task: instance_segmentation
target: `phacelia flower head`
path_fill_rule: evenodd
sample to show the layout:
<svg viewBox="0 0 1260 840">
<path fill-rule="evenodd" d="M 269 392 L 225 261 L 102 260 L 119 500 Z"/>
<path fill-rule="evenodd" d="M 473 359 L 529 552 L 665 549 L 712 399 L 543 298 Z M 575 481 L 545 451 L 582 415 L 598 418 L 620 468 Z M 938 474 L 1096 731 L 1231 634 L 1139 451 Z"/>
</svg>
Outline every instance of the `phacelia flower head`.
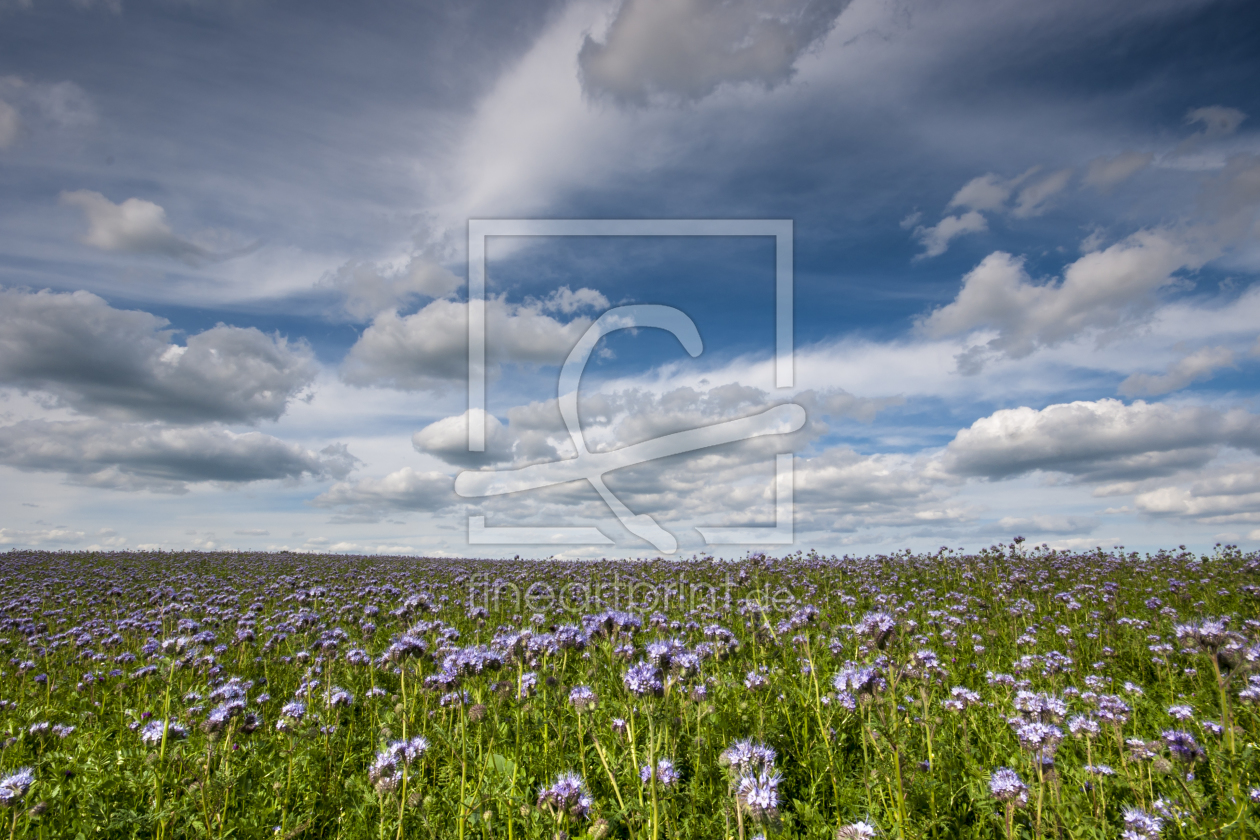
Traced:
<svg viewBox="0 0 1260 840">
<path fill-rule="evenodd" d="M 281 716 L 300 722 L 305 717 L 307 709 L 306 704 L 301 701 L 295 700 L 284 705 L 281 710 Z"/>
<path fill-rule="evenodd" d="M 569 698 L 570 702 L 576 710 L 580 712 L 595 708 L 598 702 L 598 698 L 594 691 L 588 686 L 576 686 L 570 691 Z"/>
<path fill-rule="evenodd" d="M 577 773 L 567 772 L 559 775 L 551 786 L 540 789 L 537 805 L 541 808 L 546 808 L 556 815 L 567 815 L 574 818 L 587 818 L 593 801 L 586 788 L 584 781 Z"/>
<path fill-rule="evenodd" d="M 1125 830 L 1122 836 L 1123 840 L 1158 840 L 1163 827 L 1163 819 L 1137 808 L 1130 807 L 1125 809 L 1123 815 Z"/>
<path fill-rule="evenodd" d="M 188 733 L 186 728 L 174 721 L 167 723 L 159 719 L 154 719 L 147 723 L 141 731 L 141 739 L 144 743 L 155 744 L 161 744 L 164 729 L 167 741 L 180 740 L 186 738 Z"/>
<path fill-rule="evenodd" d="M 942 702 L 942 704 L 947 710 L 952 711 L 961 712 L 970 706 L 976 705 L 982 702 L 981 694 L 962 686 L 955 686 L 951 690 L 949 699 Z"/>
<path fill-rule="evenodd" d="M 1001 767 L 991 773 L 990 784 L 990 793 L 996 799 L 1004 803 L 1016 803 L 1020 805 L 1026 804 L 1028 800 L 1028 790 L 1016 771 L 1006 767 Z"/>
<path fill-rule="evenodd" d="M 382 794 L 392 792 L 401 784 L 405 768 L 420 759 L 429 748 L 429 741 L 422 736 L 416 736 L 408 740 L 400 740 L 392 742 L 383 750 L 377 754 L 369 768 L 369 782 Z"/>
<path fill-rule="evenodd" d="M 18 805 L 28 792 L 35 780 L 33 772 L 30 768 L 24 767 L 0 780 L 0 807 L 13 807 Z"/>
<path fill-rule="evenodd" d="M 1197 622 L 1174 625 L 1174 632 L 1179 641 L 1197 644 L 1202 649 L 1214 653 L 1226 644 L 1230 639 L 1230 634 L 1228 630 L 1228 617 L 1222 618 L 1207 618 Z"/>
<path fill-rule="evenodd" d="M 750 773 L 740 776 L 736 783 L 735 792 L 737 806 L 741 809 L 755 822 L 773 823 L 777 820 L 779 803 L 778 787 L 781 781 L 781 776 L 768 770 L 755 773 Z"/>
<path fill-rule="evenodd" d="M 1174 705 L 1169 707 L 1168 711 L 1169 715 L 1179 721 L 1193 720 L 1195 715 L 1194 710 L 1189 705 Z"/>
<path fill-rule="evenodd" d="M 1174 757 L 1188 764 L 1193 763 L 1204 756 L 1204 752 L 1190 733 L 1178 730 L 1165 730 L 1161 735 L 1163 741 Z"/>
<path fill-rule="evenodd" d="M 1097 736 L 1100 731 L 1100 727 L 1097 721 L 1085 715 L 1079 715 L 1072 718 L 1068 721 L 1068 727 L 1071 734 L 1077 737 L 1084 737 L 1091 738 Z"/>
<path fill-rule="evenodd" d="M 866 614 L 853 628 L 854 632 L 869 639 L 878 648 L 883 649 L 895 633 L 897 626 L 895 619 L 890 614 L 880 611 L 873 611 Z"/>
<path fill-rule="evenodd" d="M 746 688 L 754 691 L 763 688 L 769 684 L 768 671 L 765 666 L 761 666 L 760 668 L 747 672 L 744 683 Z"/>
<path fill-rule="evenodd" d="M 776 755 L 775 749 L 766 745 L 756 743 L 749 739 L 741 739 L 734 742 L 719 755 L 719 763 L 739 775 L 761 772 L 772 768 Z"/>
<path fill-rule="evenodd" d="M 657 763 L 654 772 L 651 765 L 643 765 L 640 769 L 640 781 L 645 785 L 654 779 L 658 785 L 668 788 L 676 784 L 680 777 L 679 773 L 673 761 L 667 758 L 661 758 Z"/>
<path fill-rule="evenodd" d="M 663 686 L 658 669 L 650 663 L 642 662 L 632 666 L 623 674 L 623 681 L 627 689 L 633 694 L 643 696 L 660 694 L 663 690 Z"/>
<path fill-rule="evenodd" d="M 876 692 L 885 688 L 886 683 L 880 674 L 879 670 L 871 666 L 863 666 L 850 662 L 846 662 L 832 680 L 833 687 L 839 692 L 846 693 L 858 697 Z"/>
<path fill-rule="evenodd" d="M 401 776 L 396 759 L 386 751 L 377 754 L 369 767 L 368 777 L 369 781 L 378 792 L 382 794 L 391 792 L 397 788 Z"/>
</svg>

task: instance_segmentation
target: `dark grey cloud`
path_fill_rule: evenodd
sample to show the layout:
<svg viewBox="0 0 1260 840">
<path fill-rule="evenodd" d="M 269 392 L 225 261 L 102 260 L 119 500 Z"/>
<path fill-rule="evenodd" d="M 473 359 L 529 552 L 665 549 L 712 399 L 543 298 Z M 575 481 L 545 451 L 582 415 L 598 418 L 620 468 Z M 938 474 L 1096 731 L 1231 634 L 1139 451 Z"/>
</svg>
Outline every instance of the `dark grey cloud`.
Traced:
<svg viewBox="0 0 1260 840">
<path fill-rule="evenodd" d="M 186 492 L 188 483 L 213 482 L 236 484 L 264 480 L 315 478 L 344 478 L 357 462 L 344 445 L 331 445 L 318 452 L 257 432 L 238 434 L 214 427 L 172 427 L 155 424 L 129 424 L 87 419 L 75 421 L 28 420 L 0 428 L 0 462 L 24 471 L 64 473 L 72 483 L 123 490 L 147 490 L 170 493 Z"/>
<path fill-rule="evenodd" d="M 4 289 L 0 291 L 0 384 L 48 392 L 61 404 L 80 412 L 117 418 L 192 423 L 212 421 L 248 423 L 281 417 L 288 403 L 313 381 L 317 368 L 312 353 L 304 342 L 291 343 L 253 328 L 218 326 L 189 337 L 184 345 L 173 344 L 167 320 L 142 311 L 115 309 L 101 298 L 88 292 L 60 293 Z"/>
</svg>

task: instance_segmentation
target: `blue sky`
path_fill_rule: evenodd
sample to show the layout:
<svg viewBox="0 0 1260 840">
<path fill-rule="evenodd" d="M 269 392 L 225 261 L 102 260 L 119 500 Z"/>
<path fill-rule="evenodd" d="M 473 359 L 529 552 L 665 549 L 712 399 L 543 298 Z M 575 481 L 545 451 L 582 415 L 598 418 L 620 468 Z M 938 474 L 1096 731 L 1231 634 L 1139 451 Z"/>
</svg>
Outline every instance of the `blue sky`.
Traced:
<svg viewBox="0 0 1260 840">
<path fill-rule="evenodd" d="M 593 320 L 612 305 L 665 303 L 690 315 L 705 343 L 694 360 L 668 334 L 650 329 L 608 335 L 586 371 L 579 403 L 588 446 L 605 451 L 795 402 L 808 413 L 804 429 L 610 472 L 609 489 L 676 535 L 680 553 L 746 551 L 706 545 L 695 526 L 771 524 L 775 453 L 794 452 L 796 547 L 848 553 L 985 545 L 1017 535 L 1063 547 L 1260 544 L 1260 132 L 1260 16 L 1248 2 L 910 2 L 906 0 L 575 0 L 571 2 L 345 3 L 0 0 L 0 547 L 215 548 L 592 556 L 653 554 L 583 482 L 480 501 L 453 492 L 460 469 L 505 469 L 574 457 L 556 402 L 558 366 Z M 493 238 L 488 246 L 488 452 L 467 453 L 466 224 L 473 218 L 744 218 L 794 221 L 795 385 L 774 382 L 774 245 L 770 238 Z M 469 515 L 495 526 L 595 525 L 615 546 L 469 546 Z"/>
</svg>

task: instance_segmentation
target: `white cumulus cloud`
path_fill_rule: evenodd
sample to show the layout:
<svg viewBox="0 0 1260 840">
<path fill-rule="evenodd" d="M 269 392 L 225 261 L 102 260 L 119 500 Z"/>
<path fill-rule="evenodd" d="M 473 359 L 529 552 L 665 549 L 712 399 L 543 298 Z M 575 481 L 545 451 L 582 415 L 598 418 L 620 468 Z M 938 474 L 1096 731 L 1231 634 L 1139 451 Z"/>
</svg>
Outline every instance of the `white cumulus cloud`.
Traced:
<svg viewBox="0 0 1260 840">
<path fill-rule="evenodd" d="M 1027 407 L 1000 410 L 959 431 L 948 445 L 938 465 L 945 474 L 1001 479 L 1037 470 L 1064 473 L 1085 481 L 1115 481 L 1139 479 L 1203 467 L 1224 445 L 1260 451 L 1260 418 L 1240 408 L 1224 411 L 1207 407 L 1154 404 L 1138 401 L 1128 405 L 1119 400 L 1105 399 L 1052 405 L 1040 410 Z"/>
<path fill-rule="evenodd" d="M 351 385 L 392 387 L 405 390 L 443 390 L 455 382 L 467 380 L 468 304 L 451 300 L 435 300 L 414 314 L 403 316 L 392 310 L 379 313 L 348 353 L 342 367 L 342 378 Z M 587 317 L 576 317 L 564 323 L 544 313 L 540 303 L 510 304 L 500 297 L 490 297 L 485 300 L 487 360 L 492 376 L 502 363 L 537 365 L 560 364 L 592 321 Z"/>
<path fill-rule="evenodd" d="M 993 329 L 999 334 L 987 344 L 989 350 L 1014 358 L 1023 358 L 1043 346 L 1051 346 L 1074 338 L 1091 329 L 1108 329 L 1153 308 L 1153 293 L 1171 282 L 1174 271 L 1199 264 L 1189 248 L 1160 231 L 1141 231 L 1103 250 L 1088 253 L 1066 267 L 1061 281 L 1038 284 L 1025 272 L 1023 260 L 1002 252 L 992 253 L 964 277 L 962 288 L 953 302 L 936 310 L 918 323 L 929 337 L 960 335 L 981 328 Z"/>
</svg>

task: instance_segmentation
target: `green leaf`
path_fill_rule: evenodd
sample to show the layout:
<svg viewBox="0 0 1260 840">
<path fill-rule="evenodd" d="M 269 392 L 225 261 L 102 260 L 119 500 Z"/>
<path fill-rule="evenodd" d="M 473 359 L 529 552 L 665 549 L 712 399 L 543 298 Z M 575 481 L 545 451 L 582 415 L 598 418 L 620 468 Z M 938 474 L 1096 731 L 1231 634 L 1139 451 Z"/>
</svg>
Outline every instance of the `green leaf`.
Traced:
<svg viewBox="0 0 1260 840">
<path fill-rule="evenodd" d="M 510 759 L 498 753 L 491 753 L 487 759 L 487 769 L 500 776 L 510 779 L 513 775 L 515 771 L 515 763 Z"/>
</svg>

